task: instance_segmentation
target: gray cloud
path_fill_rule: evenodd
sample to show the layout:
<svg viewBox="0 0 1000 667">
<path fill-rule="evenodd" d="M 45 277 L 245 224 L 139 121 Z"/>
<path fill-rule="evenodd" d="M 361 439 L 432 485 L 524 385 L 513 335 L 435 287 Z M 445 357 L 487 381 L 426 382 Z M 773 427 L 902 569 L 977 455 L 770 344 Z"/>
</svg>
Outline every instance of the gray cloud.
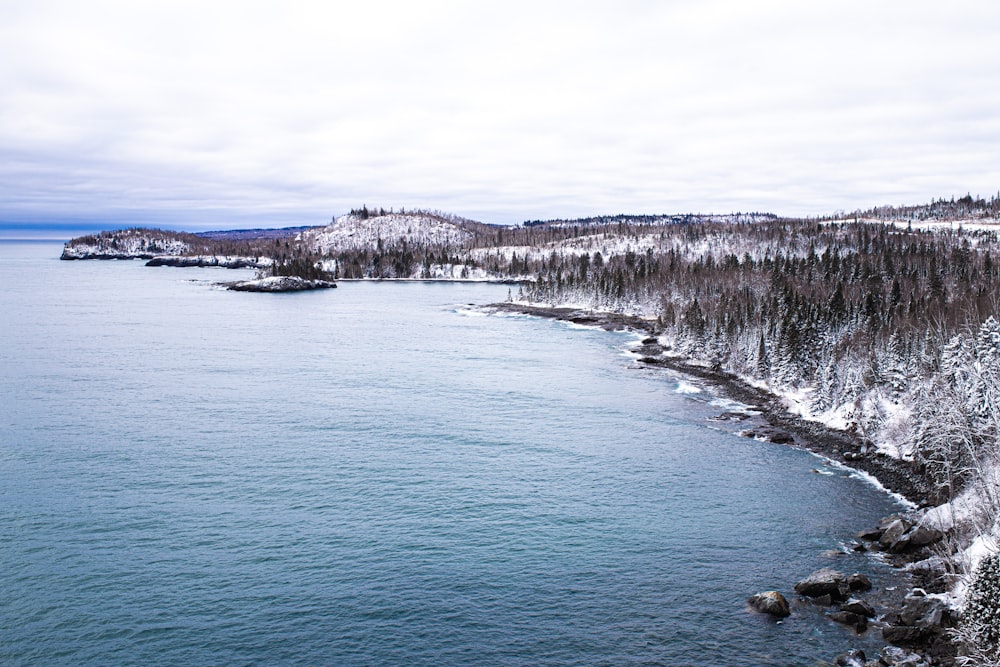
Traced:
<svg viewBox="0 0 1000 667">
<path fill-rule="evenodd" d="M 318 223 L 356 204 L 442 208 L 494 222 L 611 212 L 771 210 L 789 214 L 813 214 L 883 203 L 914 203 L 957 193 L 994 194 L 1000 183 L 1000 49 L 994 36 L 1000 8 L 983 2 L 762 2 L 531 2 L 479 3 L 143 2 L 41 0 L 0 7 L 0 220 L 134 217 L 189 227 Z"/>
</svg>

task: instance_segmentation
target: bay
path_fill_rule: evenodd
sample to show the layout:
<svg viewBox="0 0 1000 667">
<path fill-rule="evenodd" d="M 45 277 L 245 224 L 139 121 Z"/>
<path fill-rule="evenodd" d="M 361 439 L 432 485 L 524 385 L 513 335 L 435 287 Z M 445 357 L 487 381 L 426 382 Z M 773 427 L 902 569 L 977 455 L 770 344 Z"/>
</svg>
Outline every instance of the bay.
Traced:
<svg viewBox="0 0 1000 667">
<path fill-rule="evenodd" d="M 857 637 L 805 604 L 782 624 L 747 611 L 746 597 L 775 587 L 790 595 L 792 582 L 823 565 L 864 572 L 883 585 L 893 585 L 898 574 L 868 557 L 849 553 L 832 562 L 823 555 L 898 506 L 888 495 L 802 451 L 738 437 L 709 421 L 726 403 L 681 377 L 634 367 L 624 348 L 635 337 L 522 317 L 485 316 L 469 306 L 506 299 L 507 285 L 343 282 L 337 290 L 277 295 L 226 292 L 215 283 L 250 274 L 216 269 L 145 268 L 141 262 L 59 262 L 59 245 L 0 243 L 0 572 L 0 662 L 7 664 L 536 664 L 809 665 L 854 646 L 881 647 L 875 637 Z"/>
</svg>

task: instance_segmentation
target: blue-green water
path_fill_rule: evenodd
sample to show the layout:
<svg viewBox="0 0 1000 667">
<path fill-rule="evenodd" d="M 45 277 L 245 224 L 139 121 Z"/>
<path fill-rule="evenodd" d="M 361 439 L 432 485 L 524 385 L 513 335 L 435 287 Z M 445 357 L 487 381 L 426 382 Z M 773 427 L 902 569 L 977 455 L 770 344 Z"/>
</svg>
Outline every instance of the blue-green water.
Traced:
<svg viewBox="0 0 1000 667">
<path fill-rule="evenodd" d="M 710 395 L 680 392 L 677 377 L 632 368 L 622 349 L 631 337 L 529 318 L 476 316 L 463 306 L 505 299 L 506 286 L 442 284 L 344 283 L 336 291 L 273 295 L 224 292 L 211 283 L 247 274 L 209 269 L 144 268 L 141 262 L 59 262 L 59 245 L 0 243 L 0 664 L 237 664 L 388 665 L 527 664 L 809 665 L 854 646 L 880 646 L 875 638 L 857 638 L 804 605 L 781 625 L 745 610 L 746 596 L 775 587 L 789 594 L 795 579 L 831 562 L 822 555 L 897 505 L 858 479 L 810 472 L 820 462 L 809 454 L 716 431 L 706 418 L 721 411 Z M 892 570 L 851 554 L 833 564 L 891 584 Z"/>
</svg>

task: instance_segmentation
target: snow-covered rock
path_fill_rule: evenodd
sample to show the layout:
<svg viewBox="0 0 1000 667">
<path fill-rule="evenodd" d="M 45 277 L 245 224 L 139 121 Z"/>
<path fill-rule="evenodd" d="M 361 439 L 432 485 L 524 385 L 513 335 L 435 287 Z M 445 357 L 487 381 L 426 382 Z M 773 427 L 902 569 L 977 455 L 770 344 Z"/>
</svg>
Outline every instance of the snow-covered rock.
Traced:
<svg viewBox="0 0 1000 667">
<path fill-rule="evenodd" d="M 228 290 L 254 292 L 286 292 L 336 288 L 336 284 L 330 281 L 318 280 L 310 280 L 293 276 L 273 276 L 259 279 L 228 284 Z"/>
</svg>

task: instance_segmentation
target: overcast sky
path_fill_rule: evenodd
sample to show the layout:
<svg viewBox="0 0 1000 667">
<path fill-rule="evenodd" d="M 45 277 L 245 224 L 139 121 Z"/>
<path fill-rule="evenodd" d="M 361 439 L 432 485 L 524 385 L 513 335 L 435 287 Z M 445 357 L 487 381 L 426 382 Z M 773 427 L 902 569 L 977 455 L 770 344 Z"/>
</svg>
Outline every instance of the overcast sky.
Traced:
<svg viewBox="0 0 1000 667">
<path fill-rule="evenodd" d="M 620 212 L 650 213 L 763 211 L 799 216 L 972 193 L 990 197 L 1000 191 L 1000 2 L 979 1 L 673 1 L 333 2 L 0 0 L 0 224 L 8 231 L 40 225 L 75 227 L 147 224 L 186 229 L 321 224 L 354 206 L 423 207 L 496 223 Z"/>
</svg>

